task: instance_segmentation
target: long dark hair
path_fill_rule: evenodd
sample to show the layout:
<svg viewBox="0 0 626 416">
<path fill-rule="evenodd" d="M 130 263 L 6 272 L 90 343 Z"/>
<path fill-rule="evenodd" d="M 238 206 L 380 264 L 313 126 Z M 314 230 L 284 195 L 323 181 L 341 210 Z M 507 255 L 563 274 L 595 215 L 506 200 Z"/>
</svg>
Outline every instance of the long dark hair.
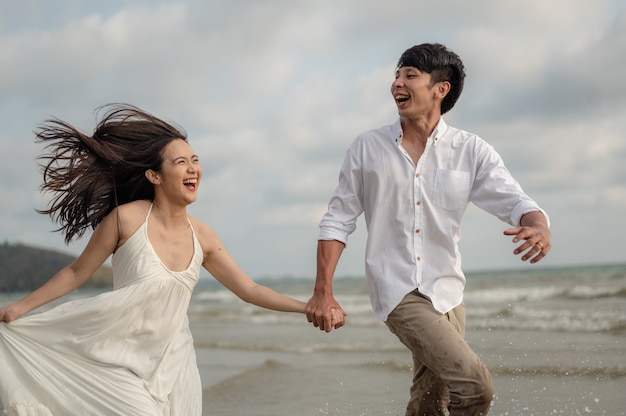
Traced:
<svg viewBox="0 0 626 416">
<path fill-rule="evenodd" d="M 39 156 L 43 173 L 42 191 L 54 194 L 47 208 L 37 212 L 49 215 L 61 227 L 54 231 L 62 231 L 67 245 L 74 237 L 81 237 L 88 227 L 94 228 L 118 205 L 137 200 L 154 200 L 154 188 L 145 176 L 146 169 L 160 171 L 162 163 L 162 152 L 166 145 L 176 139 L 187 140 L 186 132 L 180 127 L 176 127 L 136 107 L 126 104 L 110 104 L 97 108 L 96 115 L 104 113 L 91 136 L 82 133 L 66 122 L 53 118 L 42 123 L 36 133 L 36 142 L 46 143 L 46 153 Z"/>
</svg>

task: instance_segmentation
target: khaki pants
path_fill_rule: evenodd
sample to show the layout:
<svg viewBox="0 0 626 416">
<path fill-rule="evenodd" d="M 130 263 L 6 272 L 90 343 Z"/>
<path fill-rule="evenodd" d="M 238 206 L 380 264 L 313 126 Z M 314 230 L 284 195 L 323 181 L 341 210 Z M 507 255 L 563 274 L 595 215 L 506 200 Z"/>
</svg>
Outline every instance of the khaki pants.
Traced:
<svg viewBox="0 0 626 416">
<path fill-rule="evenodd" d="M 416 290 L 407 295 L 388 317 L 386 323 L 389 328 L 412 353 L 414 366 L 413 383 L 410 390 L 410 399 L 405 416 L 443 416 L 448 408 L 450 416 L 478 416 L 487 414 L 493 397 L 493 387 L 490 373 L 464 340 L 465 322 L 465 311 L 463 303 L 445 315 L 435 310 L 429 298 Z"/>
</svg>

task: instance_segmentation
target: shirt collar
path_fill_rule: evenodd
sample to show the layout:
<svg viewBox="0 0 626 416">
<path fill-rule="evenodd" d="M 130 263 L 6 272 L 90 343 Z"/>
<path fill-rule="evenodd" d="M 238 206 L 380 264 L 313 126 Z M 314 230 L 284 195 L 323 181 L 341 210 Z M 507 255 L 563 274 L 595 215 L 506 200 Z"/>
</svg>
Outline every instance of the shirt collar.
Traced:
<svg viewBox="0 0 626 416">
<path fill-rule="evenodd" d="M 395 141 L 396 145 L 400 144 L 402 140 L 402 132 L 401 121 L 399 117 L 395 122 L 395 123 L 391 125 L 391 138 Z"/>
<path fill-rule="evenodd" d="M 439 144 L 437 143 L 442 140 L 448 128 L 447 124 L 441 116 L 440 119 L 429 138 L 429 140 L 431 140 L 434 145 L 435 145 Z"/>
<path fill-rule="evenodd" d="M 435 145 L 442 139 L 444 135 L 448 128 L 447 124 L 441 116 L 440 119 L 428 139 L 430 141 Z M 402 140 L 402 130 L 401 121 L 399 117 L 391 127 L 392 131 L 392 136 L 396 143 L 396 144 L 400 144 Z"/>
</svg>

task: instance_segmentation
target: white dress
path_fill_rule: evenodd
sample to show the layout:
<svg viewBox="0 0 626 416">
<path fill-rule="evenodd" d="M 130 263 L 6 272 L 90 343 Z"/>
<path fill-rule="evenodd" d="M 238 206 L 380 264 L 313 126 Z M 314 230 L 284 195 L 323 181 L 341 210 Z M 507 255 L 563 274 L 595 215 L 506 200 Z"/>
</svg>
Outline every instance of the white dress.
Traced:
<svg viewBox="0 0 626 416">
<path fill-rule="evenodd" d="M 202 411 L 202 390 L 187 313 L 192 291 L 198 280 L 203 257 L 202 250 L 194 232 L 194 255 L 187 269 L 180 272 L 170 271 L 160 260 L 148 239 L 147 226 L 150 210 L 144 223 L 113 255 L 114 290 L 89 298 L 70 301 L 43 313 L 23 317 L 10 323 L 0 322 L 0 397 L 7 415 L 15 416 L 102 415 L 137 415 L 200 416 Z"/>
</svg>

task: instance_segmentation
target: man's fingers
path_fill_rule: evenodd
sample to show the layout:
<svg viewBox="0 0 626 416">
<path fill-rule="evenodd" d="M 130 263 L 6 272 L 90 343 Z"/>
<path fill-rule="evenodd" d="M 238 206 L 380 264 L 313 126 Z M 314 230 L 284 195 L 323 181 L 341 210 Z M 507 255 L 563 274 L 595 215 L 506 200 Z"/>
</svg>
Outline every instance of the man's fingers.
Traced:
<svg viewBox="0 0 626 416">
<path fill-rule="evenodd" d="M 322 329 L 326 332 L 328 333 L 332 331 L 333 327 L 332 313 L 331 312 L 330 316 L 325 316 L 323 320 L 323 323 L 324 327 L 320 329 Z"/>
<path fill-rule="evenodd" d="M 307 318 L 308 322 L 313 324 L 315 327 L 319 327 L 318 320 L 314 314 L 312 313 L 307 313 Z"/>
</svg>

